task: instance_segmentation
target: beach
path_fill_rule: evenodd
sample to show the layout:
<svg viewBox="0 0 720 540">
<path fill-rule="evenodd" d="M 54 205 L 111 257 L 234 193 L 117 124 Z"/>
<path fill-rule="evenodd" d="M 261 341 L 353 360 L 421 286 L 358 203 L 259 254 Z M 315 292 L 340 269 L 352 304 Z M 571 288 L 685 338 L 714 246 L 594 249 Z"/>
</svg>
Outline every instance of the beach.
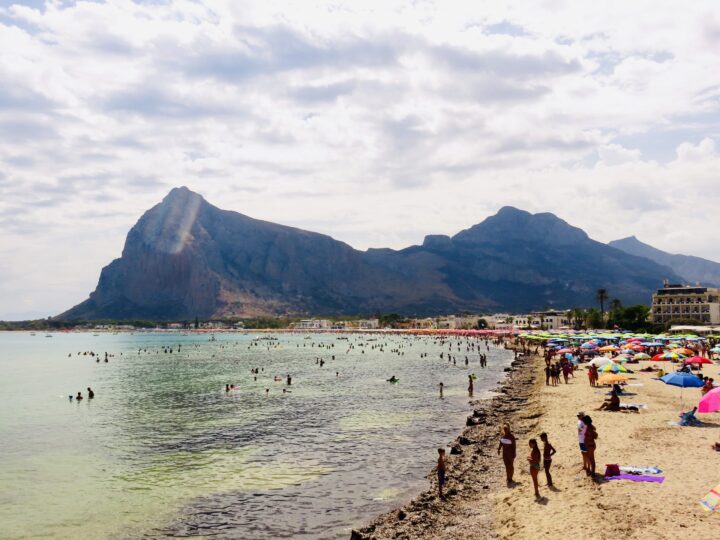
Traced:
<svg viewBox="0 0 720 540">
<path fill-rule="evenodd" d="M 654 373 L 631 373 L 626 392 L 636 394 L 622 398 L 622 402 L 647 404 L 646 408 L 637 413 L 594 411 L 607 396 L 608 388 L 591 388 L 582 363 L 568 385 L 545 386 L 544 363 L 541 357 L 533 356 L 518 363 L 503 387 L 501 395 L 477 408 L 488 413 L 485 425 L 467 429 L 462 435 L 479 442 L 463 446 L 463 453 L 448 460 L 448 500 L 438 501 L 435 486 L 401 509 L 382 516 L 356 534 L 356 538 L 527 538 L 571 536 L 577 538 L 609 539 L 622 538 L 717 538 L 719 525 L 717 517 L 703 510 L 698 501 L 720 481 L 720 454 L 710 448 L 720 437 L 720 413 L 698 415 L 706 427 L 681 427 L 669 425 L 680 413 L 680 389 L 653 379 Z M 543 472 L 539 475 L 541 499 L 535 500 L 527 463 L 528 441 L 544 431 L 548 433 L 550 441 L 557 450 L 552 467 L 555 490 L 548 489 Z M 591 415 L 599 435 L 596 453 L 598 478 L 594 480 L 585 475 L 578 446 L 576 414 L 579 410 Z M 509 422 L 517 439 L 514 487 L 506 487 L 502 460 L 496 454 L 499 425 Z M 606 464 L 660 468 L 665 479 L 662 484 L 602 479 Z M 685 411 L 696 403 L 700 396 L 699 388 L 687 388 L 682 391 Z M 711 366 L 704 371 L 718 380 L 718 366 Z M 650 364 L 642 362 L 635 370 Z"/>
</svg>

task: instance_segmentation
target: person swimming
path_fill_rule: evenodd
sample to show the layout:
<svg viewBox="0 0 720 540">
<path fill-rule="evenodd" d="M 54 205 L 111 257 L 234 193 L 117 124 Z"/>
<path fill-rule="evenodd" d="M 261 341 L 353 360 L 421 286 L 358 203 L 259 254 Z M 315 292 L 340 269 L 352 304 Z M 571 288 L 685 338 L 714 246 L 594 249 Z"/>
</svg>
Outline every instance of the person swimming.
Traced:
<svg viewBox="0 0 720 540">
<path fill-rule="evenodd" d="M 88 399 L 93 399 L 95 394 L 94 394 L 93 390 L 89 387 L 87 387 L 88 395 Z"/>
<path fill-rule="evenodd" d="M 387 379 L 387 383 L 388 382 L 394 383 L 398 381 L 399 379 L 396 378 L 394 374 L 390 379 Z"/>
<path fill-rule="evenodd" d="M 83 397 L 81 393 L 82 392 L 78 392 L 76 398 L 75 396 L 76 401 L 79 401 L 83 399 Z"/>
</svg>

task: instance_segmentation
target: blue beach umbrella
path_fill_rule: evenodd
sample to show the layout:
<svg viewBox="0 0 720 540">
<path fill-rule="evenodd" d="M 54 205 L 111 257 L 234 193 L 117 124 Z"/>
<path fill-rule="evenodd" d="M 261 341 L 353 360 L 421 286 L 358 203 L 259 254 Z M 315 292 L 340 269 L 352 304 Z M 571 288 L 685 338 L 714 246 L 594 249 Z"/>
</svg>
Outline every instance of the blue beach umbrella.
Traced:
<svg viewBox="0 0 720 540">
<path fill-rule="evenodd" d="M 700 387 L 704 386 L 704 382 L 697 376 L 689 373 L 681 372 L 674 372 L 665 375 L 659 379 L 665 383 L 683 388 L 686 387 Z"/>
<path fill-rule="evenodd" d="M 686 387 L 700 387 L 704 386 L 704 382 L 697 376 L 689 373 L 681 372 L 668 373 L 659 379 L 666 384 L 677 386 L 681 388 L 681 410 L 682 408 L 682 389 Z"/>
</svg>

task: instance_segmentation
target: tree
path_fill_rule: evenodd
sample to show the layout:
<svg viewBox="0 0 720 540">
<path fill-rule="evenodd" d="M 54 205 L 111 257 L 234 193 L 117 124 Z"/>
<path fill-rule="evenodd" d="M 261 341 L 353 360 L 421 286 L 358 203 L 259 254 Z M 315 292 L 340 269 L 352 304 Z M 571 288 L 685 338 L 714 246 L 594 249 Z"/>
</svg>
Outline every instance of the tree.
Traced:
<svg viewBox="0 0 720 540">
<path fill-rule="evenodd" d="M 610 303 L 610 311 L 616 311 L 622 308 L 622 304 L 620 300 L 616 298 L 617 299 L 613 299 Z"/>
<path fill-rule="evenodd" d="M 585 311 L 581 308 L 574 308 L 570 310 L 571 321 L 574 329 L 579 331 L 584 324 L 585 318 Z"/>
<path fill-rule="evenodd" d="M 630 306 L 626 308 L 621 307 L 612 311 L 609 315 L 608 325 L 616 325 L 624 330 L 635 331 L 647 331 L 652 333 L 662 330 L 659 325 L 654 325 L 647 319 L 651 309 L 645 305 L 637 304 L 639 305 Z"/>
<path fill-rule="evenodd" d="M 587 310 L 585 318 L 585 323 L 587 328 L 594 329 L 598 329 L 604 327 L 604 319 L 601 312 L 596 309 L 592 308 Z"/>
<path fill-rule="evenodd" d="M 197 329 L 199 328 L 199 320 L 197 316 L 195 318 L 194 324 L 194 328 Z"/>
<path fill-rule="evenodd" d="M 487 322 L 484 318 L 480 318 L 477 322 L 477 328 L 480 329 L 486 329 L 487 327 Z"/>
<path fill-rule="evenodd" d="M 604 305 L 605 302 L 608 298 L 608 294 L 605 288 L 598 289 L 596 294 L 596 298 L 600 306 L 600 310 L 601 316 L 604 321 L 604 312 L 605 314 Z"/>
</svg>

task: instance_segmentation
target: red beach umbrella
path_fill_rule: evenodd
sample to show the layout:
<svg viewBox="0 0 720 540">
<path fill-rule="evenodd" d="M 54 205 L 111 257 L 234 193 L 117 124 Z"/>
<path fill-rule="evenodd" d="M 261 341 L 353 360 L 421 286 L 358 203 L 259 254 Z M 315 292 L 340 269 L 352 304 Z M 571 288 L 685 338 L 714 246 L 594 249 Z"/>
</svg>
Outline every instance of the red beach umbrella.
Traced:
<svg viewBox="0 0 720 540">
<path fill-rule="evenodd" d="M 682 364 L 712 364 L 713 362 L 706 358 L 698 356 L 694 356 L 692 357 L 684 360 Z"/>
</svg>

